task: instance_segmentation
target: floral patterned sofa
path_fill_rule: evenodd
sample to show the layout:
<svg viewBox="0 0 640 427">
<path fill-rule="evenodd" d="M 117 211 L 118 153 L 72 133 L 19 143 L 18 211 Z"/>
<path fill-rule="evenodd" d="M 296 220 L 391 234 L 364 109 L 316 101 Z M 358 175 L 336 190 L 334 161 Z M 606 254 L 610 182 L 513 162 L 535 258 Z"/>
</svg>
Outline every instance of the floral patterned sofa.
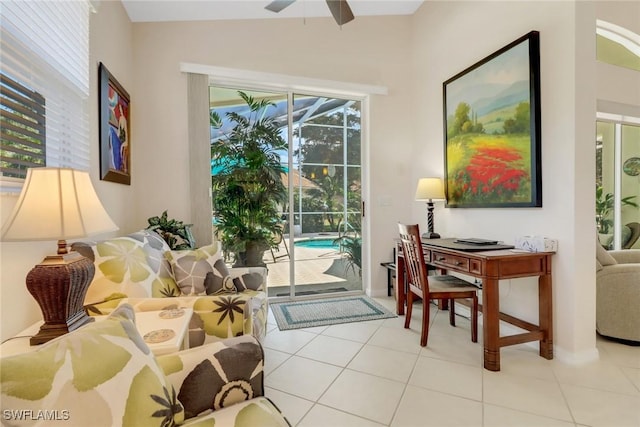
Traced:
<svg viewBox="0 0 640 427">
<path fill-rule="evenodd" d="M 254 337 L 247 335 L 227 339 L 171 354 L 154 357 L 135 326 L 135 313 L 130 305 L 124 304 L 107 317 L 91 323 L 40 346 L 33 351 L 0 358 L 1 405 L 4 426 L 28 425 L 39 426 L 63 425 L 86 427 L 130 426 L 134 427 L 213 426 L 251 427 L 256 426 L 286 427 L 290 425 L 273 403 L 264 396 L 263 379 L 264 358 L 261 345 Z"/>
<path fill-rule="evenodd" d="M 146 229 L 128 235 L 95 242 L 74 242 L 71 248 L 94 261 L 95 275 L 85 298 L 85 309 L 92 315 L 107 315 L 122 303 L 129 303 L 138 311 L 151 311 L 177 307 L 192 308 L 194 312 L 190 326 L 190 346 L 194 346 L 240 335 L 252 335 L 261 341 L 266 333 L 267 306 L 266 287 L 266 268 L 259 267 L 243 268 L 229 268 L 225 265 L 219 243 L 192 250 L 173 251 L 157 233 Z"/>
</svg>

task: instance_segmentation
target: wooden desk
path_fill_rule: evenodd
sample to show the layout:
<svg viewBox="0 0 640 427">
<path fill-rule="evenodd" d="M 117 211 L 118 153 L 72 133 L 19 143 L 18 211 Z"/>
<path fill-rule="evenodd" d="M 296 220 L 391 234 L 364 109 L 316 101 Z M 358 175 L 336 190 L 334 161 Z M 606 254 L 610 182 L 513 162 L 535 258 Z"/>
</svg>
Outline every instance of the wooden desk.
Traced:
<svg viewBox="0 0 640 427">
<path fill-rule="evenodd" d="M 547 359 L 553 359 L 552 302 L 552 253 L 515 252 L 511 250 L 487 250 L 472 252 L 444 248 L 432 245 L 427 241 L 423 241 L 423 247 L 426 263 L 444 271 L 448 270 L 465 274 L 482 280 L 482 307 L 483 321 L 484 367 L 491 371 L 500 371 L 500 348 L 506 346 L 539 340 L 539 355 Z M 532 276 L 538 276 L 538 287 L 539 325 L 535 325 L 512 316 L 499 312 L 499 280 Z M 400 243 L 398 240 L 396 253 L 397 279 L 397 314 L 403 316 L 406 302 L 405 267 Z M 500 337 L 499 320 L 503 320 L 527 331 L 524 333 Z"/>
</svg>

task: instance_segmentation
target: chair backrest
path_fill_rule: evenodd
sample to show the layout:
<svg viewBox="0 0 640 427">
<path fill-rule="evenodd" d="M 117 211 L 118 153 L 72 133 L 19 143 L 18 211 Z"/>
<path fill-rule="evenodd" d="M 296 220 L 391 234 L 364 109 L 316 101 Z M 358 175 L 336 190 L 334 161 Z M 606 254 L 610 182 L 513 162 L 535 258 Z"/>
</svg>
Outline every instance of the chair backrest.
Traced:
<svg viewBox="0 0 640 427">
<path fill-rule="evenodd" d="M 418 224 L 409 225 L 398 223 L 400 237 L 402 244 L 403 253 L 409 284 L 419 288 L 423 293 L 423 297 L 427 296 L 429 292 L 427 273 L 427 268 L 425 263 L 423 251 Z"/>
</svg>

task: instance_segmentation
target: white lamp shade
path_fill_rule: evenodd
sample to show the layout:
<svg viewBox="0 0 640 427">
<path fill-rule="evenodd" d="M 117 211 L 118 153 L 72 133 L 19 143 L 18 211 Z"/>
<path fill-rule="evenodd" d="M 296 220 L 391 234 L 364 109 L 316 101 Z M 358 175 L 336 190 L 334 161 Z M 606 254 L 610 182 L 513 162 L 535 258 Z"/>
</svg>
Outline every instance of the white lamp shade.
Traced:
<svg viewBox="0 0 640 427">
<path fill-rule="evenodd" d="M 415 195 L 415 200 L 419 201 L 436 200 L 444 200 L 445 197 L 442 179 L 438 178 L 422 178 L 418 180 L 418 184 Z"/>
<path fill-rule="evenodd" d="M 66 168 L 32 168 L 28 170 L 22 191 L 12 213 L 2 228 L 1 241 L 58 240 L 77 238 L 117 230 L 118 228 L 108 215 L 97 196 L 87 172 Z"/>
</svg>

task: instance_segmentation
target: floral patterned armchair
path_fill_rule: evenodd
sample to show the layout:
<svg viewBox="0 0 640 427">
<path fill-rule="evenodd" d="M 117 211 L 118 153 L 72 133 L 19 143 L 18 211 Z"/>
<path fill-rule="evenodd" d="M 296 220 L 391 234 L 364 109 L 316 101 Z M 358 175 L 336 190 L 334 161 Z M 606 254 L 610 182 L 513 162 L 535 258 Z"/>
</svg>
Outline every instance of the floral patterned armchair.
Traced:
<svg viewBox="0 0 640 427">
<path fill-rule="evenodd" d="M 271 401 L 264 397 L 263 380 L 264 359 L 261 346 L 255 338 L 249 335 L 227 339 L 172 354 L 154 357 L 135 327 L 133 307 L 124 304 L 105 319 L 91 323 L 25 353 L 0 358 L 1 405 L 4 426 L 28 425 L 47 426 L 55 420 L 66 426 L 128 426 L 169 427 L 181 425 L 188 426 L 289 426 L 288 422 Z"/>
</svg>

